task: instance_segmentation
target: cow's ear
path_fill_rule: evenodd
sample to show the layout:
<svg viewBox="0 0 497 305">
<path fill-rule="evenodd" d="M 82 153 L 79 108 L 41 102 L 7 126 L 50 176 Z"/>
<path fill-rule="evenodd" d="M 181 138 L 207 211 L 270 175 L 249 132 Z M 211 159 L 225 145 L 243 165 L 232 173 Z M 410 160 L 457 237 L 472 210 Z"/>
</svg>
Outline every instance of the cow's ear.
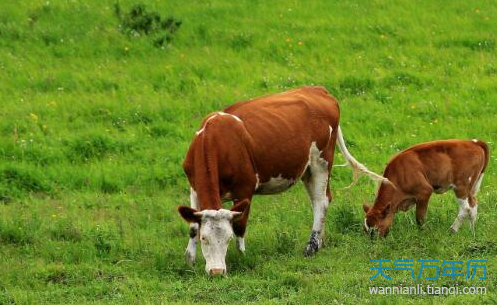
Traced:
<svg viewBox="0 0 497 305">
<path fill-rule="evenodd" d="M 236 204 L 231 208 L 232 216 L 233 216 L 232 221 L 238 221 L 244 214 L 248 213 L 250 206 L 250 202 L 248 199 L 244 199 Z"/>
<path fill-rule="evenodd" d="M 366 214 L 370 209 L 370 206 L 364 202 L 363 205 L 363 209 Z"/>
<path fill-rule="evenodd" d="M 184 220 L 188 222 L 200 222 L 201 220 L 201 212 L 199 212 L 196 210 L 190 207 L 186 206 L 179 206 L 178 209 L 178 211 Z"/>
</svg>

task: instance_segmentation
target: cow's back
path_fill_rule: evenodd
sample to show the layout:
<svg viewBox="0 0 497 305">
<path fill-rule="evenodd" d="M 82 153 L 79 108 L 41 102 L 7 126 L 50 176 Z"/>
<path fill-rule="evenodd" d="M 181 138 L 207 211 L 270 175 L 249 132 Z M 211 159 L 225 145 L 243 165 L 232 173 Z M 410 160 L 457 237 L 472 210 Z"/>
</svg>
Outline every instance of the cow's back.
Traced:
<svg viewBox="0 0 497 305">
<path fill-rule="evenodd" d="M 331 136 L 330 130 L 337 130 L 339 119 L 339 107 L 335 99 L 322 87 L 304 87 L 298 89 L 266 96 L 243 102 L 237 103 L 223 110 L 240 118 L 253 141 L 252 153 L 262 181 L 280 175 L 287 178 L 293 178 L 301 174 L 305 167 L 309 157 L 309 149 L 313 141 L 317 146 L 321 150 L 328 146 Z"/>
</svg>

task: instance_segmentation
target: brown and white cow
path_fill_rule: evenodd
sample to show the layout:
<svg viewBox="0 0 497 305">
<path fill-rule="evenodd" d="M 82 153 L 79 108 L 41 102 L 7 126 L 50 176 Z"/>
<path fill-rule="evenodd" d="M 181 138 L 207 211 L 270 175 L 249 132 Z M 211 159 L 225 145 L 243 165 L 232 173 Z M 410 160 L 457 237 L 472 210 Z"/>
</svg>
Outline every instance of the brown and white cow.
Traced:
<svg viewBox="0 0 497 305">
<path fill-rule="evenodd" d="M 384 178 L 370 171 L 351 156 L 345 145 L 339 125 L 339 107 L 335 99 L 322 87 L 305 87 L 237 103 L 219 112 L 211 113 L 204 119 L 191 144 L 183 165 L 191 187 L 191 207 L 181 206 L 178 209 L 182 217 L 190 223 L 190 238 L 186 253 L 187 260 L 193 264 L 195 260 L 196 238 L 199 232 L 203 254 L 206 261 L 206 271 L 210 274 L 226 274 L 225 258 L 229 241 L 235 234 L 237 238 L 237 247 L 242 253 L 245 249 L 244 238 L 250 207 L 250 202 L 254 194 L 273 194 L 284 192 L 301 178 L 312 202 L 314 220 L 310 237 L 305 253 L 312 256 L 322 245 L 326 210 L 331 199 L 329 187 L 329 177 L 333 162 L 335 144 L 337 140 L 341 151 L 355 172 L 361 172 L 378 181 L 384 181 Z M 234 204 L 230 211 L 222 208 L 222 201 L 232 200 Z"/>
<path fill-rule="evenodd" d="M 387 234 L 392 223 L 396 212 L 400 210 L 407 211 L 412 205 L 416 205 L 416 219 L 418 224 L 422 224 L 426 217 L 428 202 L 432 193 L 443 193 L 451 189 L 455 192 L 459 206 L 459 213 L 451 227 L 452 231 L 457 232 L 461 225 L 464 218 L 469 217 L 471 230 L 474 230 L 474 226 L 477 216 L 477 201 L 475 196 L 479 190 L 489 158 L 489 149 L 485 142 L 474 140 L 470 141 L 458 140 L 445 140 L 424 143 L 413 146 L 401 152 L 392 158 L 387 165 L 383 175 L 389 182 L 381 184 L 373 206 L 363 205 L 366 216 L 364 223 L 364 230 L 371 235 L 377 228 L 379 236 L 383 237 Z"/>
</svg>

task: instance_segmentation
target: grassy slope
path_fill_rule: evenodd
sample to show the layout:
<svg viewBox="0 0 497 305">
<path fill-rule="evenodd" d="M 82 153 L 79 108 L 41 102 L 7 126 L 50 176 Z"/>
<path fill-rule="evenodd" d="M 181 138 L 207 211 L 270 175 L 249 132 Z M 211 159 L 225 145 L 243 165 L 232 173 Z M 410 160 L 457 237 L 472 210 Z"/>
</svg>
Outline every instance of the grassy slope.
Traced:
<svg viewBox="0 0 497 305">
<path fill-rule="evenodd" d="M 326 247 L 311 259 L 301 257 L 311 224 L 311 210 L 301 184 L 283 195 L 255 198 L 247 236 L 247 254 L 241 258 L 233 248 L 228 252 L 229 278 L 209 279 L 204 274 L 200 250 L 198 266 L 191 270 L 184 264 L 183 253 L 188 234 L 187 225 L 177 216 L 176 205 L 188 203 L 188 186 L 179 166 L 194 132 L 204 115 L 239 100 L 307 84 L 323 84 L 341 100 L 342 126 L 350 149 L 357 158 L 379 173 L 392 154 L 415 143 L 448 137 L 486 139 L 494 150 L 497 131 L 496 5 L 491 1 L 374 1 L 292 2 L 240 1 L 153 1 L 147 6 L 165 15 L 172 14 L 184 21 L 171 46 L 161 49 L 154 47 L 148 38 L 129 38 L 119 31 L 111 2 L 94 1 L 6 1 L 0 10 L 0 193 L 2 201 L 0 211 L 0 303 L 60 303 L 92 301 L 124 303 L 136 301 L 163 302 L 201 301 L 230 303 L 235 301 L 353 303 L 400 302 L 404 303 L 496 301 L 497 242 L 495 232 L 497 224 L 496 157 L 492 158 L 480 195 L 479 221 L 475 238 L 470 234 L 467 223 L 456 236 L 447 232 L 458 210 L 452 194 L 432 197 L 425 231 L 416 228 L 412 211 L 398 215 L 390 237 L 370 244 L 361 233 L 362 201 L 374 198 L 374 186 L 364 178 L 351 190 L 339 190 L 350 182 L 350 171 L 339 167 L 333 174 L 334 203 L 328 213 Z M 488 259 L 487 280 L 412 280 L 406 271 L 391 272 L 393 280 L 370 280 L 369 259 Z M 430 297 L 410 296 L 370 297 L 369 285 L 412 285 L 419 284 L 488 286 L 491 296 Z M 120 1 L 122 8 L 127 11 L 134 1 Z"/>
</svg>

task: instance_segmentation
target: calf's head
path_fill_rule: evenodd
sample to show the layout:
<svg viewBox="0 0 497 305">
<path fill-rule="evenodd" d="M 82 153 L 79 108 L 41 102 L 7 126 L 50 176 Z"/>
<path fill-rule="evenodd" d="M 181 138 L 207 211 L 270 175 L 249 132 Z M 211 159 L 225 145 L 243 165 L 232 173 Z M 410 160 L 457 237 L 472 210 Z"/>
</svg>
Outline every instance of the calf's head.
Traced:
<svg viewBox="0 0 497 305">
<path fill-rule="evenodd" d="M 202 252 L 206 262 L 205 270 L 210 275 L 221 275 L 226 274 L 226 266 L 225 259 L 229 243 L 234 234 L 233 229 L 233 224 L 240 220 L 250 204 L 248 200 L 244 200 L 233 206 L 231 210 L 223 209 L 215 210 L 209 209 L 198 211 L 190 207 L 184 206 L 180 206 L 178 210 L 182 217 L 188 222 L 195 222 L 199 224 L 199 234 Z"/>
<path fill-rule="evenodd" d="M 369 237 L 373 237 L 376 232 L 381 237 L 385 237 L 388 233 L 394 217 L 394 214 L 391 210 L 389 205 L 380 210 L 375 208 L 375 206 L 370 206 L 366 204 L 363 204 L 363 208 L 366 214 L 363 227 L 364 231 Z"/>
</svg>

